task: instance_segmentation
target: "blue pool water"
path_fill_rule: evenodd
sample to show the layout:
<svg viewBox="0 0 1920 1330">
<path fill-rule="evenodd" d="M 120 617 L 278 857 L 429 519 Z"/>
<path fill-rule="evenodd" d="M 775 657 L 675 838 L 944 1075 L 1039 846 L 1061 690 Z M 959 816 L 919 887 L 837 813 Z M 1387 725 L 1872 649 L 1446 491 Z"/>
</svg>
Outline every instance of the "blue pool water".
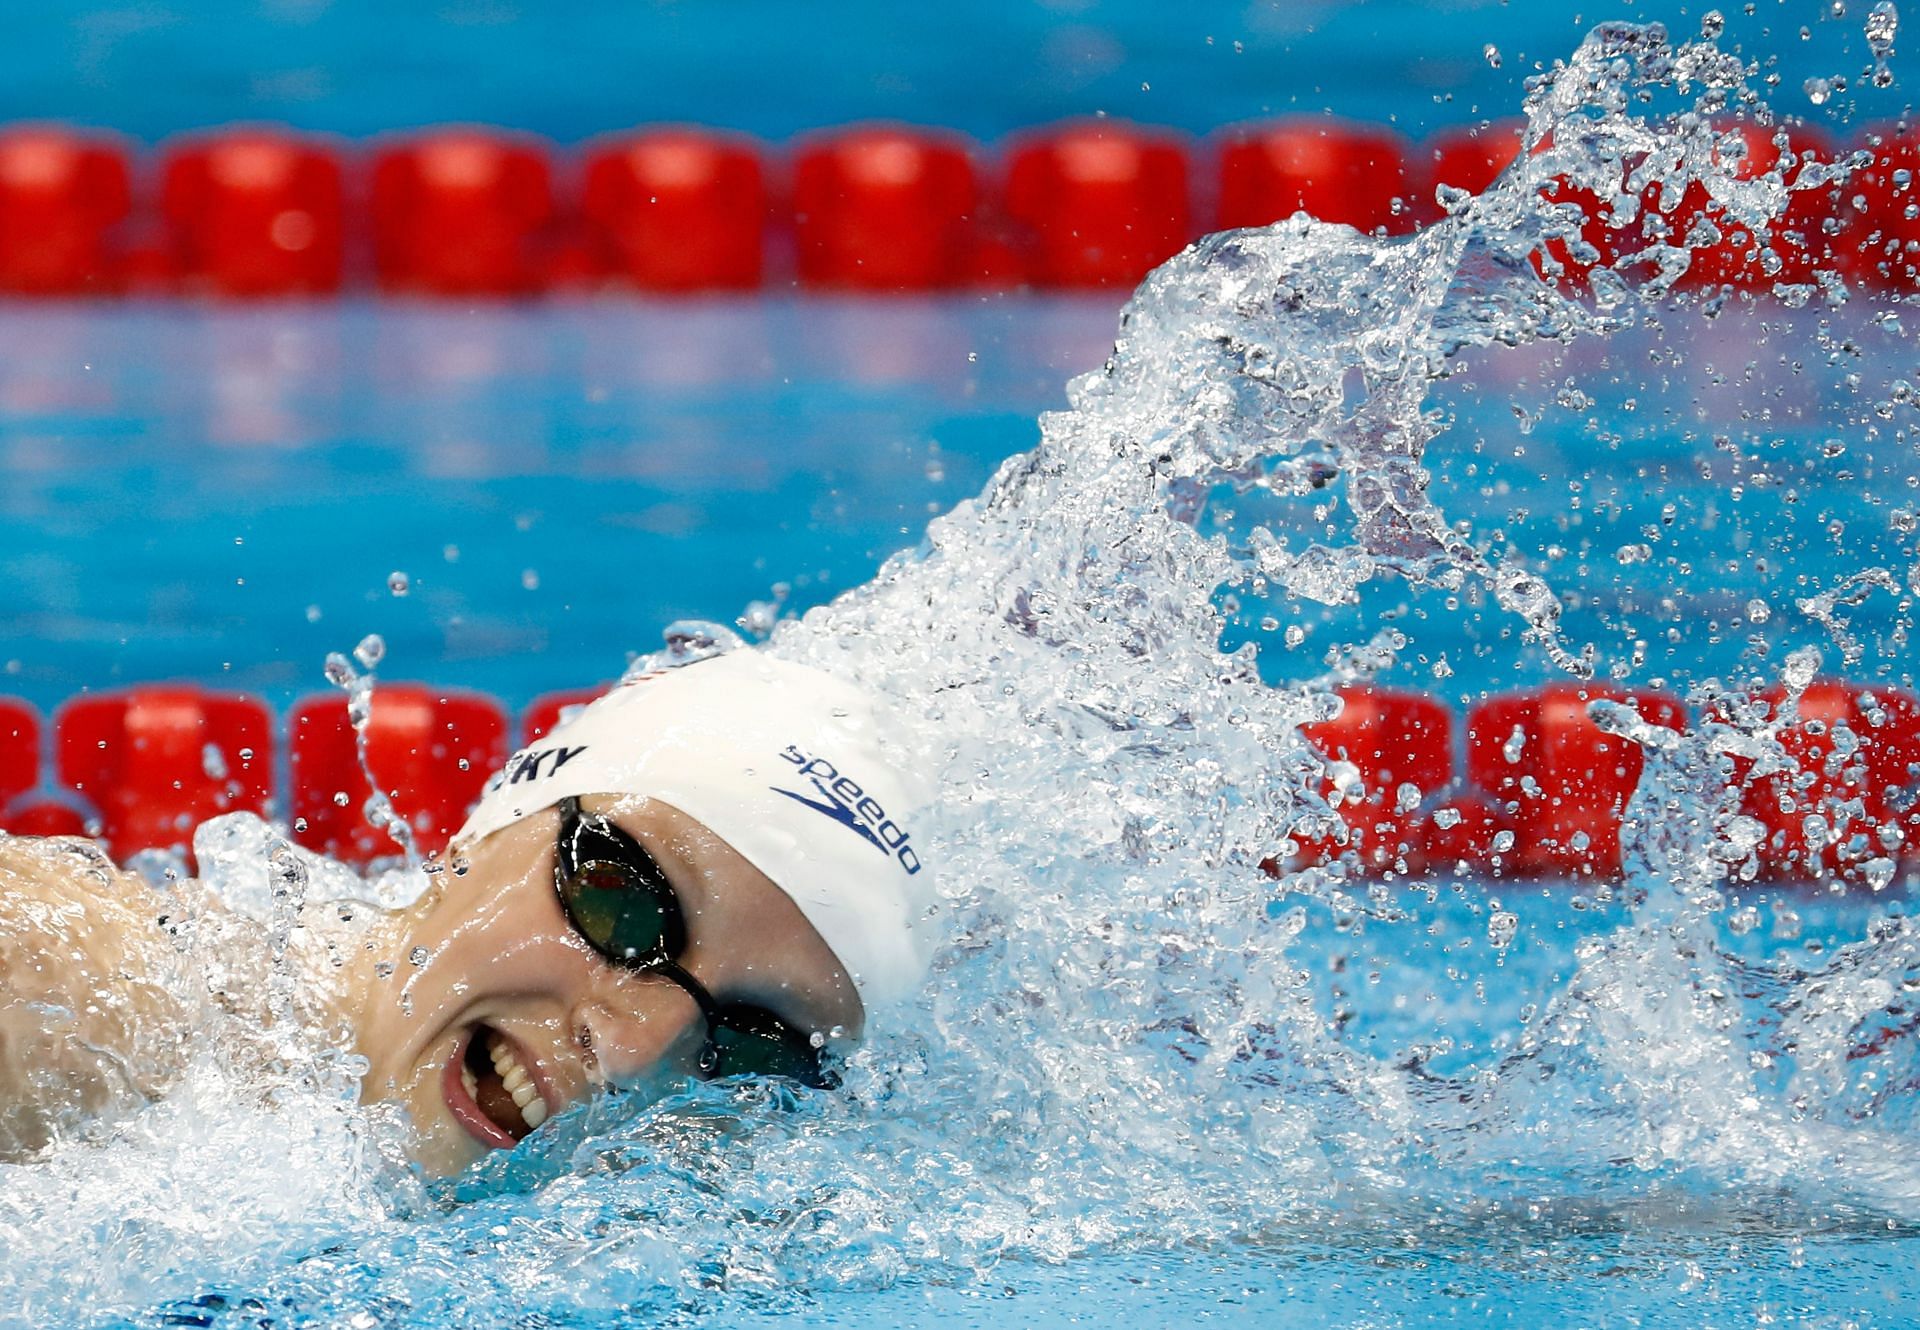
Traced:
<svg viewBox="0 0 1920 1330">
<path fill-rule="evenodd" d="M 919 542 L 928 517 L 979 491 L 997 464 L 1036 442 L 1036 415 L 1063 406 L 1065 379 L 1102 361 L 1112 345 L 1118 297 L 996 297 L 892 301 L 588 302 L 478 308 L 359 303 L 239 309 L 177 305 L 0 306 L 0 689 L 49 708 L 81 690 L 178 677 L 254 691 L 280 706 L 322 687 L 324 654 L 382 633 L 391 675 L 490 691 L 510 705 L 612 675 L 678 618 L 730 621 L 783 585 L 782 613 L 798 613 L 868 579 L 885 556 Z M 1482 355 L 1434 396 L 1453 423 L 1436 490 L 1443 504 L 1571 572 L 1569 630 L 1630 657 L 1634 642 L 1661 637 L 1665 662 L 1636 675 L 1674 685 L 1738 669 L 1827 635 L 1789 605 L 1755 623 L 1748 605 L 1815 594 L 1869 562 L 1920 500 L 1858 506 L 1862 488 L 1899 496 L 1913 472 L 1913 449 L 1875 414 L 1906 372 L 1893 307 L 1864 301 L 1840 310 L 1736 309 L 1711 322 L 1686 313 L 1607 341 Z M 1349 608 L 1247 596 L 1226 641 L 1253 639 L 1270 611 L 1302 629 L 1307 651 L 1264 655 L 1269 679 L 1308 677 L 1325 647 L 1394 622 L 1420 640 L 1390 679 L 1462 702 L 1553 674 L 1505 625 L 1416 603 L 1391 584 Z M 1852 613 L 1871 664 L 1911 686 L 1912 659 L 1892 597 L 1873 597 Z M 1800 523 L 1817 519 L 1823 538 L 1771 559 Z M 1250 497 L 1221 504 L 1237 524 L 1263 516 Z M 1515 413 L 1514 395 L 1545 395 L 1537 416 Z"/>
<path fill-rule="evenodd" d="M 1336 681 L 1371 673 L 1464 701 L 1565 668 L 1716 698 L 1819 669 L 1911 686 L 1920 471 L 1902 306 L 1807 291 L 1707 308 L 1568 302 L 1533 278 L 1539 179 L 1496 190 L 1470 217 L 1397 247 L 1300 222 L 1201 245 L 1142 288 L 1115 347 L 1112 305 L 1042 302 L 208 310 L 173 307 L 9 310 L 0 380 L 9 685 L 48 703 L 79 687 L 180 673 L 288 696 L 316 678 L 322 653 L 382 632 L 390 671 L 526 695 L 612 674 L 672 616 L 731 617 L 779 583 L 791 588 L 774 649 L 843 668 L 905 707 L 893 724 L 942 784 L 926 840 L 939 851 L 947 940 L 921 998 L 848 1059 L 838 1093 L 695 1084 L 654 1105 L 596 1099 L 443 1187 L 407 1172 L 388 1118 L 353 1107 L 352 1067 L 282 1044 L 263 1071 L 224 1057 L 227 1021 L 163 1099 L 0 1177 L 0 1321 L 38 1326 L 1107 1324 L 1149 1318 L 1222 1325 L 1912 1325 L 1920 1300 L 1920 938 L 1905 895 L 1742 882 L 1727 759 L 1771 750 L 1746 720 L 1648 744 L 1624 884 L 1265 876 L 1256 865 L 1281 828 L 1313 819 L 1322 778 L 1297 738 Z M 1622 31 L 1591 49 L 1540 170 L 1602 173 L 1637 132 L 1619 108 L 1675 80 L 1662 43 Z M 258 893 L 266 834 L 243 823 L 209 831 L 201 871 Z"/>
</svg>

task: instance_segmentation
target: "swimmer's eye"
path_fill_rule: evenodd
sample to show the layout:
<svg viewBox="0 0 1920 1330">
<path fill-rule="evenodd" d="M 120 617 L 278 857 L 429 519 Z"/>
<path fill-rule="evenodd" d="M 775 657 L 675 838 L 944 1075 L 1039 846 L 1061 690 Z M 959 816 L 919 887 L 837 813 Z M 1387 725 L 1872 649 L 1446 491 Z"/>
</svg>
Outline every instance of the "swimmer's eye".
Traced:
<svg viewBox="0 0 1920 1330">
<path fill-rule="evenodd" d="M 561 826 L 555 854 L 555 886 L 568 919 L 578 934 L 603 958 L 625 968 L 657 974 L 676 984 L 697 1003 L 708 1029 L 698 1062 L 701 1075 L 712 1078 L 740 1075 L 787 1077 L 818 1088 L 833 1084 L 822 1067 L 819 1052 L 810 1037 L 769 1010 L 746 1004 L 721 1004 L 674 959 L 686 946 L 685 920 L 676 895 L 663 870 L 644 847 L 604 817 L 583 815 L 576 796 L 560 802 Z"/>
<path fill-rule="evenodd" d="M 684 946 L 685 928 L 676 899 L 661 877 L 635 872 L 631 865 L 605 860 L 593 860 L 579 865 L 574 871 L 557 875 L 557 888 L 569 917 L 579 934 L 601 955 L 620 965 L 649 965 L 667 961 Z"/>
</svg>

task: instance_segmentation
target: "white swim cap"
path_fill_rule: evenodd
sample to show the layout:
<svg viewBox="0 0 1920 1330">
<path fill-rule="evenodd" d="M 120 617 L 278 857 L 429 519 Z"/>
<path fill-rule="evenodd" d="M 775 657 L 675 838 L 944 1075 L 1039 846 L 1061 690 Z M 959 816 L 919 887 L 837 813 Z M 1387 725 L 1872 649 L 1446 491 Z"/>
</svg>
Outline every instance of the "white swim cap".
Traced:
<svg viewBox="0 0 1920 1330">
<path fill-rule="evenodd" d="M 512 757 L 493 779 L 454 842 L 466 845 L 569 796 L 632 794 L 660 800 L 708 827 L 792 898 L 848 972 L 868 1013 L 917 992 L 933 947 L 934 878 L 908 820 L 929 802 L 927 786 L 886 762 L 877 743 L 884 720 L 864 694 L 829 675 L 747 649 L 627 681 Z"/>
</svg>

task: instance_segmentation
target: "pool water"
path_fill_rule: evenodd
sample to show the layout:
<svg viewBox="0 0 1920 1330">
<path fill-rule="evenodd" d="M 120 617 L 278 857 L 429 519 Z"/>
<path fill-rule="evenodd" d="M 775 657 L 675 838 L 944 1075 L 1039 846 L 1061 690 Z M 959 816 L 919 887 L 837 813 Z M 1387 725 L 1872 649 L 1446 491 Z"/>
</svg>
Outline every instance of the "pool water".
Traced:
<svg viewBox="0 0 1920 1330">
<path fill-rule="evenodd" d="M 1762 301 L 1620 312 L 1542 292 L 1526 263 L 1540 180 L 1516 180 L 1459 223 L 1398 247 L 1299 222 L 1202 245 L 1142 288 L 1113 349 L 1113 307 L 1050 302 L 549 308 L 479 313 L 391 306 L 221 314 L 168 307 L 15 312 L 10 339 L 33 370 L 0 384 L 20 632 L 7 649 L 22 690 L 45 702 L 83 685 L 182 672 L 286 695 L 367 630 L 387 635 L 390 670 L 525 695 L 614 673 L 674 615 L 727 619 L 787 584 L 774 650 L 837 667 L 893 698 L 902 745 L 925 755 L 946 793 L 931 822 L 952 936 L 909 1020 L 876 1033 L 832 1096 L 743 1084 L 694 1086 L 658 1105 L 587 1104 L 445 1188 L 422 1183 L 393 1158 L 391 1123 L 353 1109 L 350 1069 L 317 1057 L 260 1080 L 208 1057 L 160 1105 L 4 1174 L 0 1318 L 38 1325 L 1104 1324 L 1150 1316 L 1208 1325 L 1906 1325 L 1920 1304 L 1920 1054 L 1912 1033 L 1920 947 L 1905 893 L 1746 885 L 1732 870 L 1724 759 L 1765 736 L 1705 720 L 1716 697 L 1813 668 L 1911 687 L 1917 455 L 1905 335 L 1893 302 Z M 1315 813 L 1321 775 L 1296 735 L 1336 682 L 1373 673 L 1460 702 L 1570 668 L 1693 694 L 1696 730 L 1648 750 L 1623 884 L 1261 873 L 1276 834 Z M 1671 80 L 1662 44 L 1620 33 L 1582 58 L 1595 106 L 1534 108 L 1562 133 L 1540 172 L 1600 170 L 1567 115 L 1605 149 L 1641 76 Z"/>
</svg>

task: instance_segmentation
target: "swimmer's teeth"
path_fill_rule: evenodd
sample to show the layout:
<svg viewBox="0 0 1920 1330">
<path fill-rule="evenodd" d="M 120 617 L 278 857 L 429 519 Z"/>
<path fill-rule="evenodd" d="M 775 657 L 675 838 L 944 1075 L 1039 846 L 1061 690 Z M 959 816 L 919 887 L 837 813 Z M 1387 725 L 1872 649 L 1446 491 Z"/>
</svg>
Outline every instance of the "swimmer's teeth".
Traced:
<svg viewBox="0 0 1920 1330">
<path fill-rule="evenodd" d="M 517 1061 L 510 1047 L 499 1037 L 489 1037 L 488 1052 L 496 1072 L 516 1105 L 524 1122 L 530 1130 L 539 1127 L 547 1118 L 548 1110 L 525 1068 Z"/>
<path fill-rule="evenodd" d="M 463 1087 L 470 1098 L 477 1098 L 478 1092 L 478 1082 L 471 1069 L 463 1065 L 461 1069 L 461 1079 Z"/>
</svg>

